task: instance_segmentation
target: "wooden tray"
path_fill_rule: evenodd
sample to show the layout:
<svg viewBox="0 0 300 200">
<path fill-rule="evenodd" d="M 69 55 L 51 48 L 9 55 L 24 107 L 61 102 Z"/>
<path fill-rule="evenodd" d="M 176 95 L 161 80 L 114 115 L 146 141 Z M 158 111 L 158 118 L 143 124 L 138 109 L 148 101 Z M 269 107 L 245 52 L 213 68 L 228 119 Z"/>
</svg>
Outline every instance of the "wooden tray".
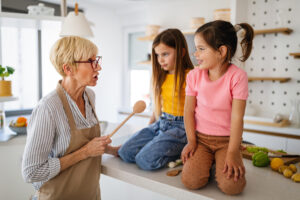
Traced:
<svg viewBox="0 0 300 200">
<path fill-rule="evenodd" d="M 285 165 L 293 164 L 299 162 L 300 162 L 300 157 L 283 157 L 280 159 L 282 159 Z M 247 159 L 252 160 L 252 155 L 255 153 L 249 153 L 246 148 L 248 146 L 254 146 L 252 145 L 244 144 L 241 146 L 245 147 L 242 152 L 242 154 L 243 158 Z M 269 152 L 270 152 L 277 155 L 284 155 L 287 153 L 282 153 L 277 151 L 271 150 L 269 148 Z M 271 161 L 274 158 L 270 158 Z"/>
</svg>

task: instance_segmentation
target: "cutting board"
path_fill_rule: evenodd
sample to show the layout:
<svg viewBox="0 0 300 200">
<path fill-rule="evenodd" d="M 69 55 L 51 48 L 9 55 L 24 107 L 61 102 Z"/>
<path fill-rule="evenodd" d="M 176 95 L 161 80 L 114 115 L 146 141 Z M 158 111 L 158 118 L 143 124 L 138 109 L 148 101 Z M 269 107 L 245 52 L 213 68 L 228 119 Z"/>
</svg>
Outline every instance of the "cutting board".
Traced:
<svg viewBox="0 0 300 200">
<path fill-rule="evenodd" d="M 281 158 L 283 161 L 285 165 L 293 164 L 299 162 L 300 162 L 300 157 L 296 157 L 292 158 L 294 157 L 283 158 L 285 157 Z M 244 147 L 242 151 L 242 154 L 243 158 L 247 159 L 252 160 L 252 155 L 255 153 L 251 153 L 247 151 L 246 147 L 248 146 L 252 146 L 254 145 L 243 144 L 242 146 Z M 279 152 L 269 149 L 269 153 L 270 152 L 277 155 L 284 155 L 287 153 L 283 153 Z M 269 159 L 272 160 L 272 158 Z"/>
</svg>

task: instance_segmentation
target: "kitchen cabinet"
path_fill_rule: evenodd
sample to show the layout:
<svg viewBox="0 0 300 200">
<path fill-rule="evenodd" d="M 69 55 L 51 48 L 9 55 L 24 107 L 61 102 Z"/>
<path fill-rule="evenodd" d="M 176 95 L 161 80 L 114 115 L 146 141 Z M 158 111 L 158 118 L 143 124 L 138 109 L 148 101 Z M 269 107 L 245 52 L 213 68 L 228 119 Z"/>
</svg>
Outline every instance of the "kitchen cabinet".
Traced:
<svg viewBox="0 0 300 200">
<path fill-rule="evenodd" d="M 7 199 L 20 200 L 29 199 L 35 193 L 34 189 L 31 184 L 25 183 L 22 177 L 21 170 L 22 155 L 24 150 L 25 144 L 26 136 L 18 136 L 6 142 L 0 142 L 0 156 L 1 160 L 0 169 L 0 199 Z"/>
</svg>

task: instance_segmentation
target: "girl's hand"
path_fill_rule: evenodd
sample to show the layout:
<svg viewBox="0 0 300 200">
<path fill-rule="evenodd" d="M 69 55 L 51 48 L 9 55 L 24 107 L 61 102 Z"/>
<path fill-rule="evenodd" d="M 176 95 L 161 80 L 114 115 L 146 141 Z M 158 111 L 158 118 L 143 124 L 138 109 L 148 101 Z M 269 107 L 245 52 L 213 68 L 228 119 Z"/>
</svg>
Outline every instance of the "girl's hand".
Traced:
<svg viewBox="0 0 300 200">
<path fill-rule="evenodd" d="M 181 157 L 183 164 L 185 163 L 187 159 L 191 157 L 194 153 L 197 147 L 197 143 L 195 142 L 196 143 L 192 143 L 188 142 L 188 144 L 186 144 L 181 154 Z"/>
<path fill-rule="evenodd" d="M 229 179 L 233 176 L 235 182 L 240 178 L 244 177 L 245 173 L 245 168 L 243 164 L 241 156 L 239 151 L 235 152 L 227 152 L 227 153 L 224 165 L 223 173 L 227 173 L 227 179 Z"/>
<path fill-rule="evenodd" d="M 89 142 L 83 147 L 86 153 L 86 156 L 89 157 L 94 157 L 102 155 L 105 151 L 107 147 L 107 145 L 111 143 L 111 141 L 110 137 L 106 136 L 101 136 L 103 137 L 96 137 Z"/>
</svg>

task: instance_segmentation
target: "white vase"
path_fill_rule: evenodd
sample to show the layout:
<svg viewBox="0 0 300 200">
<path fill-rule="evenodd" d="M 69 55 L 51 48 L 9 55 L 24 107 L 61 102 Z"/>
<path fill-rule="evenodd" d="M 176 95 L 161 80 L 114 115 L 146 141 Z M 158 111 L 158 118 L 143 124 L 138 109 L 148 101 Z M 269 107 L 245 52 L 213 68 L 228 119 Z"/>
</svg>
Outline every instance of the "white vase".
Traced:
<svg viewBox="0 0 300 200">
<path fill-rule="evenodd" d="M 299 111 L 300 105 L 300 100 L 296 99 L 290 101 L 291 103 L 291 110 L 289 118 L 291 125 L 295 127 L 299 127 L 300 125 L 300 109 Z"/>
</svg>

